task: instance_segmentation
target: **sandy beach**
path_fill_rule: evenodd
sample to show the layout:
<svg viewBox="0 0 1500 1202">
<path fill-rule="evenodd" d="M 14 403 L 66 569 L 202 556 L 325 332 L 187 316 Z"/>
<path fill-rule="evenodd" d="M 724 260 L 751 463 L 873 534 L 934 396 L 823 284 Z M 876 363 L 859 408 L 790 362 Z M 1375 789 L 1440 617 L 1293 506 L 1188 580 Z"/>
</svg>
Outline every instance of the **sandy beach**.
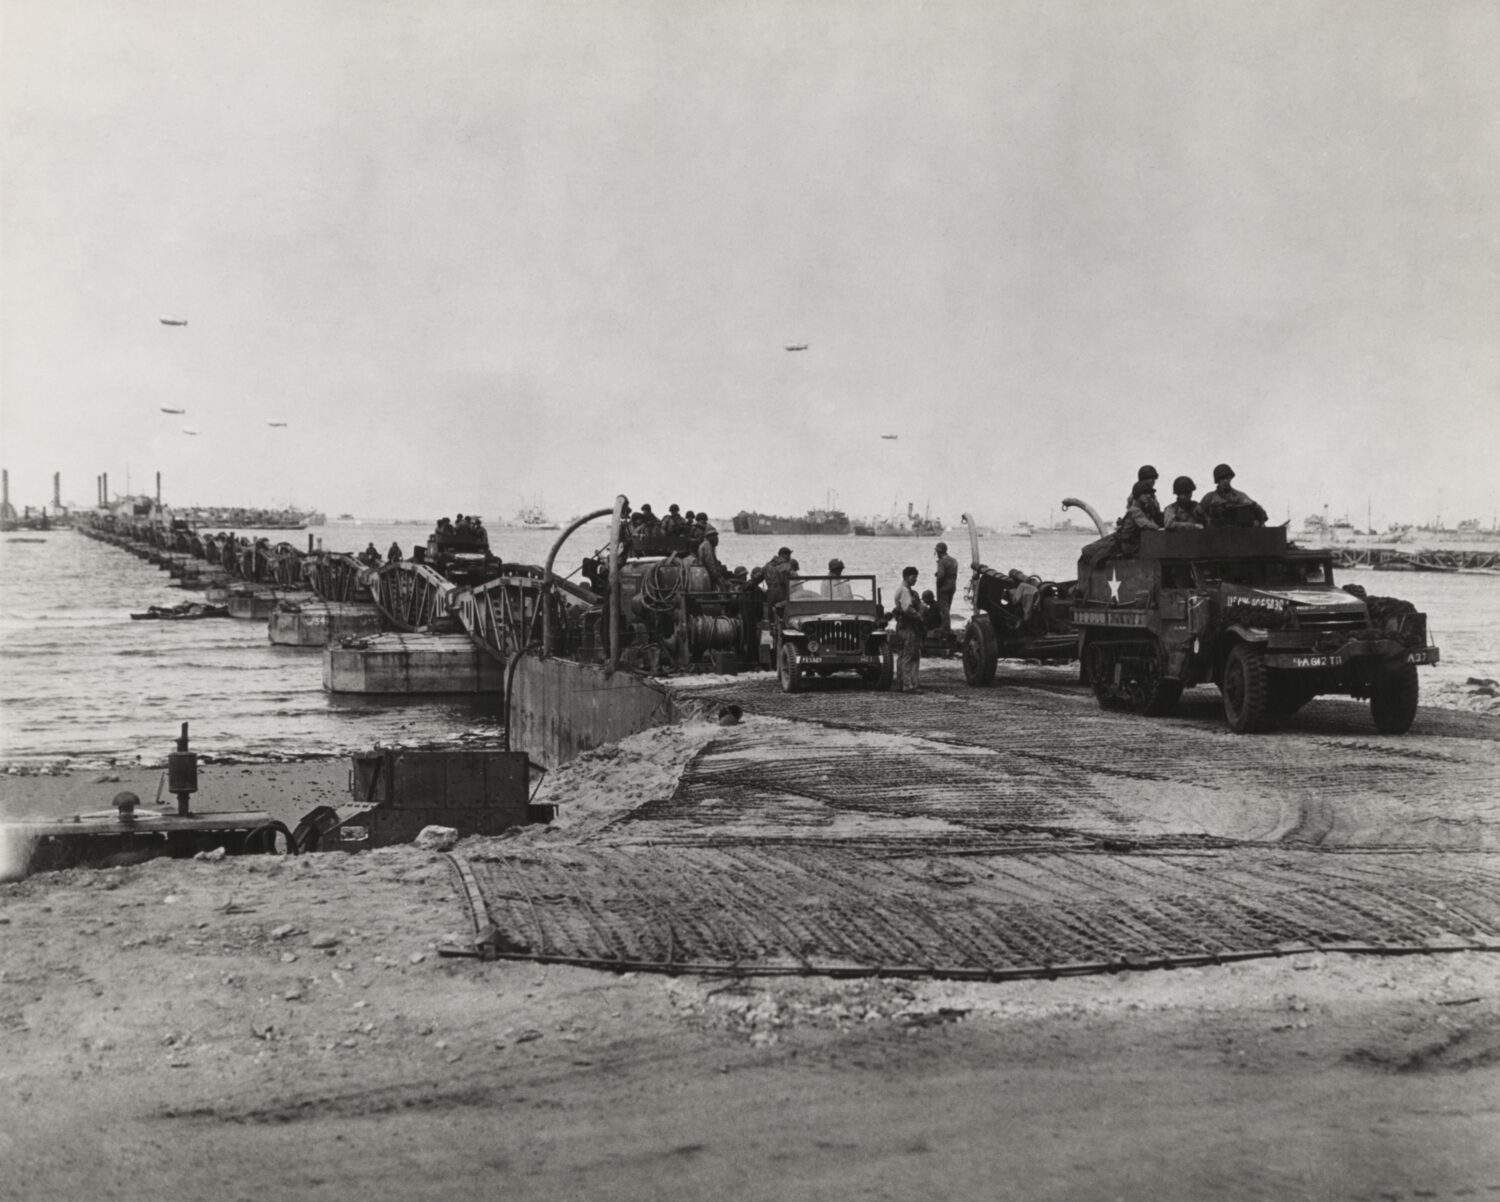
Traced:
<svg viewBox="0 0 1500 1202">
<path fill-rule="evenodd" d="M 1481 1196 L 1500 1190 L 1500 1146 L 1492 1139 L 1500 1042 L 1500 958 L 1480 953 L 1365 958 L 1311 953 L 1223 967 L 991 984 L 935 981 L 698 978 L 444 957 L 471 933 L 447 858 L 408 846 L 365 853 L 161 862 L 101 871 L 71 870 L 0 886 L 0 1023 L 6 1046 L 0 1104 L 0 1197 L 452 1198 L 462 1192 L 530 1198 L 902 1196 L 1399 1198 Z M 642 802 L 665 795 L 715 728 L 698 723 L 650 731 L 575 761 L 545 784 L 564 818 L 499 841 L 575 845 Z M 204 768 L 204 799 L 295 809 L 341 789 L 342 761 Z M 42 777 L 7 779 L 8 798 L 59 806 L 142 782 L 124 773 L 118 783 Z M 498 841 L 468 840 L 458 850 L 480 852 Z"/>
</svg>

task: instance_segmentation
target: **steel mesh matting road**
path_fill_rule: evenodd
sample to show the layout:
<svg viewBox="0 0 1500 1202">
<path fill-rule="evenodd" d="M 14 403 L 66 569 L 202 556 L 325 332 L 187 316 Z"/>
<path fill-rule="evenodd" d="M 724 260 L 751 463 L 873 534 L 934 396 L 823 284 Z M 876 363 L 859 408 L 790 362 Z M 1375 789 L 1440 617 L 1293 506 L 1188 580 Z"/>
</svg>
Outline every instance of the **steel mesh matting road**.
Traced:
<svg viewBox="0 0 1500 1202">
<path fill-rule="evenodd" d="M 1245 739 L 1222 729 L 1209 693 L 1169 720 L 1105 713 L 1060 670 L 1010 671 L 999 689 L 971 690 L 951 671 L 930 674 L 914 698 L 839 688 L 787 697 L 760 676 L 692 695 L 774 719 L 724 728 L 691 762 L 673 793 L 638 807 L 580 845 L 456 862 L 477 923 L 500 955 L 612 966 L 704 971 L 933 974 L 984 977 L 1205 962 L 1310 948 L 1399 951 L 1500 947 L 1499 721 L 1425 709 L 1410 735 L 1377 736 L 1362 705 L 1317 701 L 1279 732 Z"/>
</svg>

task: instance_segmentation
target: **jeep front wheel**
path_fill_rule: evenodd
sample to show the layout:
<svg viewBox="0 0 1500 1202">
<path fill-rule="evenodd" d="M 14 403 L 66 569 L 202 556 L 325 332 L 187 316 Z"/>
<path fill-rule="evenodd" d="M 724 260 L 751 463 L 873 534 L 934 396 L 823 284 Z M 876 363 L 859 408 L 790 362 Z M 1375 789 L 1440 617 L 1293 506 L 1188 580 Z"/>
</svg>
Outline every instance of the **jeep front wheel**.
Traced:
<svg viewBox="0 0 1500 1202">
<path fill-rule="evenodd" d="M 1231 730 L 1240 734 L 1255 733 L 1265 729 L 1267 718 L 1267 696 L 1268 692 L 1267 671 L 1262 654 L 1247 644 L 1240 643 L 1233 648 L 1225 665 L 1221 687 L 1226 720 Z"/>
<path fill-rule="evenodd" d="M 992 684 L 996 673 L 998 654 L 994 633 L 988 616 L 981 614 L 972 619 L 964 632 L 962 654 L 964 673 L 967 683 L 974 686 L 988 686 Z"/>
<path fill-rule="evenodd" d="M 793 650 L 789 644 L 783 642 L 778 664 L 778 679 L 781 690 L 785 693 L 798 693 L 804 689 L 802 666 L 797 663 Z"/>
<path fill-rule="evenodd" d="M 1416 665 L 1404 664 L 1395 669 L 1380 673 L 1375 679 L 1370 699 L 1371 712 L 1377 730 L 1384 734 L 1403 734 L 1410 728 L 1416 713 L 1419 695 L 1419 683 Z"/>
</svg>

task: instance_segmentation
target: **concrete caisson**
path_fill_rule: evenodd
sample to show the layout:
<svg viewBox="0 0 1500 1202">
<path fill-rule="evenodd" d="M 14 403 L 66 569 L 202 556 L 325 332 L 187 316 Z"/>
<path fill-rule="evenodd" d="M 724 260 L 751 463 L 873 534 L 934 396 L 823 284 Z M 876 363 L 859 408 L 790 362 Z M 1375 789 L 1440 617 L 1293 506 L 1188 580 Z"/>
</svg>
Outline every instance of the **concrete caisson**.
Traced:
<svg viewBox="0 0 1500 1202">
<path fill-rule="evenodd" d="M 324 647 L 347 638 L 361 638 L 379 634 L 382 628 L 379 610 L 372 604 L 310 600 L 298 603 L 282 604 L 269 616 L 268 635 L 270 643 L 287 646 Z"/>
<path fill-rule="evenodd" d="M 477 650 L 466 636 L 417 633 L 389 633 L 357 641 L 349 645 L 329 645 L 325 652 L 323 680 L 325 690 L 338 693 L 392 694 L 477 693 L 499 691 L 503 688 L 503 670 L 495 660 Z"/>
<path fill-rule="evenodd" d="M 659 683 L 622 670 L 608 675 L 601 666 L 553 658 L 543 659 L 528 655 L 517 664 L 506 709 L 512 747 L 526 751 L 532 760 L 552 770 L 583 752 L 675 720 L 672 698 Z"/>
</svg>

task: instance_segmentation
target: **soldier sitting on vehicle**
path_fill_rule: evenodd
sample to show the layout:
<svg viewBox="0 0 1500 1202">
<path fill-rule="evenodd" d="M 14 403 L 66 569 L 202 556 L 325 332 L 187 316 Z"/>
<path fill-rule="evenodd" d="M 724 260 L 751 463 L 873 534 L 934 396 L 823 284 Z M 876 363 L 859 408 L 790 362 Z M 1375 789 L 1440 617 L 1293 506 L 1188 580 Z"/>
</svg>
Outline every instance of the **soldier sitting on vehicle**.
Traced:
<svg viewBox="0 0 1500 1202">
<path fill-rule="evenodd" d="M 1203 527 L 1205 523 L 1200 506 L 1191 498 L 1196 486 L 1190 477 L 1184 475 L 1176 478 L 1173 483 L 1175 501 L 1164 510 L 1164 528 L 1169 530 L 1178 529 L 1198 529 Z"/>
<path fill-rule="evenodd" d="M 1118 550 L 1121 555 L 1132 556 L 1139 553 L 1141 531 L 1148 529 L 1161 529 L 1160 509 L 1156 502 L 1154 480 L 1143 479 L 1137 481 L 1132 490 L 1130 504 L 1117 529 Z"/>
<path fill-rule="evenodd" d="M 358 557 L 359 561 L 369 566 L 378 566 L 381 561 L 381 555 L 372 540 Z"/>
<path fill-rule="evenodd" d="M 1163 513 L 1157 501 L 1154 490 L 1156 481 L 1160 476 L 1153 464 L 1142 465 L 1138 470 L 1137 482 L 1127 499 L 1126 516 L 1117 523 L 1117 528 L 1128 520 L 1130 508 L 1138 501 L 1137 487 L 1143 482 L 1149 482 L 1151 486 L 1149 498 L 1141 503 L 1142 508 L 1148 517 L 1153 518 L 1157 527 L 1162 527 L 1164 519 Z"/>
<path fill-rule="evenodd" d="M 668 536 L 674 536 L 684 533 L 688 524 L 679 511 L 679 505 L 671 502 L 667 516 L 661 519 L 661 532 Z"/>
<path fill-rule="evenodd" d="M 1220 463 L 1212 470 L 1216 486 L 1215 490 L 1205 495 L 1199 506 L 1206 525 L 1212 527 L 1237 527 L 1264 526 L 1268 517 L 1264 509 L 1247 495 L 1233 488 L 1231 482 L 1235 474 L 1228 464 Z"/>
</svg>

